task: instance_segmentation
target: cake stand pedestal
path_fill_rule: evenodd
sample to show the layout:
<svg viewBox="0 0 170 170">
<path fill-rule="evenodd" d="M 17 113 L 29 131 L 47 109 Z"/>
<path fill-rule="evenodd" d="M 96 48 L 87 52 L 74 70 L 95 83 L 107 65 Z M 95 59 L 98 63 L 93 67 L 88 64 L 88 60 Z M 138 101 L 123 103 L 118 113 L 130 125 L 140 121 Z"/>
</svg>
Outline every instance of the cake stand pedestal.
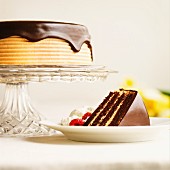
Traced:
<svg viewBox="0 0 170 170">
<path fill-rule="evenodd" d="M 38 123 L 46 118 L 42 115 L 32 106 L 30 97 L 28 91 L 28 82 L 45 82 L 43 81 L 51 82 L 62 81 L 66 82 L 81 81 L 88 81 L 105 80 L 109 73 L 115 73 L 115 71 L 106 69 L 104 66 L 12 66 L 4 65 L 0 67 L 0 83 L 5 83 L 6 87 L 4 97 L 2 103 L 0 107 L 0 136 L 32 136 L 51 135 L 56 132 Z"/>
<path fill-rule="evenodd" d="M 27 135 L 48 134 L 50 133 L 49 129 L 43 126 L 40 126 L 38 122 L 43 119 L 44 119 L 43 116 L 38 113 L 34 108 L 31 103 L 28 91 L 28 83 L 19 83 L 13 84 L 7 83 L 6 86 L 4 98 L 2 104 L 0 108 L 0 135 L 19 135 L 17 134 Z"/>
</svg>

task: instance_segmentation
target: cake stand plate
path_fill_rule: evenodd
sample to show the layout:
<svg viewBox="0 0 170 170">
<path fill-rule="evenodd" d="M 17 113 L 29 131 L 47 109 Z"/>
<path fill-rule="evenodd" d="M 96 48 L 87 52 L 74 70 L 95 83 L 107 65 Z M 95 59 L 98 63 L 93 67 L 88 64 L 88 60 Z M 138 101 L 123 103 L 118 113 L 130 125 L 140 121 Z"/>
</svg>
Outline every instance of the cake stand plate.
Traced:
<svg viewBox="0 0 170 170">
<path fill-rule="evenodd" d="M 53 82 L 62 81 L 67 82 L 84 81 L 88 81 L 92 82 L 98 80 L 105 80 L 110 73 L 116 73 L 116 71 L 108 69 L 104 66 L 79 66 L 81 65 L 73 66 L 68 66 L 64 65 L 56 66 L 37 66 L 29 65 L 21 66 L 17 65 L 13 66 L 5 65 L 0 65 L 0 83 L 5 83 L 6 85 L 5 94 L 2 103 L 0 107 L 0 136 L 30 136 L 51 135 L 57 132 L 39 123 L 40 121 L 45 120 L 44 116 L 43 116 L 32 106 L 31 101 L 28 90 L 28 86 L 29 82 Z"/>
</svg>

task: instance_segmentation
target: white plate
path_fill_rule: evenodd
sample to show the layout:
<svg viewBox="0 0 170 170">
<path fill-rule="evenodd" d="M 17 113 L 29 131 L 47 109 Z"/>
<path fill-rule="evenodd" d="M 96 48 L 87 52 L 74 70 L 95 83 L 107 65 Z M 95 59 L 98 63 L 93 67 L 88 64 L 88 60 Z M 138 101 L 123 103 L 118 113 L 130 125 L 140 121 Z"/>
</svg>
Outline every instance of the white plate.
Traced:
<svg viewBox="0 0 170 170">
<path fill-rule="evenodd" d="M 41 121 L 40 123 L 46 126 L 59 131 L 63 133 L 68 139 L 76 141 L 89 142 L 135 142 L 153 140 L 157 138 L 162 134 L 170 129 L 170 119 L 168 118 L 150 118 L 151 124 L 150 126 L 108 126 L 110 127 L 102 126 L 65 126 L 57 125 L 56 123 L 48 121 Z"/>
</svg>

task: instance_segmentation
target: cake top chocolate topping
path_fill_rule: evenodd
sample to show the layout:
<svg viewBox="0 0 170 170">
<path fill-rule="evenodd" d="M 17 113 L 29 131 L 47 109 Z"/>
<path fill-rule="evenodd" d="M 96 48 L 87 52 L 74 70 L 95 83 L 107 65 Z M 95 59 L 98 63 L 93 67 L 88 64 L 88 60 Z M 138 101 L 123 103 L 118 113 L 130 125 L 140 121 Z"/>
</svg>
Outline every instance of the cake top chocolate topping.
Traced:
<svg viewBox="0 0 170 170">
<path fill-rule="evenodd" d="M 29 41 L 34 42 L 39 41 L 46 38 L 60 38 L 66 40 L 70 45 L 73 51 L 77 52 L 80 51 L 82 44 L 86 42 L 90 48 L 91 50 L 90 40 L 90 36 L 88 31 L 86 27 L 85 26 L 71 23 L 58 22 L 38 21 L 2 21 L 4 22 L 0 22 L 0 39 L 2 39 L 7 38 L 11 36 L 19 36 L 25 38 Z"/>
</svg>

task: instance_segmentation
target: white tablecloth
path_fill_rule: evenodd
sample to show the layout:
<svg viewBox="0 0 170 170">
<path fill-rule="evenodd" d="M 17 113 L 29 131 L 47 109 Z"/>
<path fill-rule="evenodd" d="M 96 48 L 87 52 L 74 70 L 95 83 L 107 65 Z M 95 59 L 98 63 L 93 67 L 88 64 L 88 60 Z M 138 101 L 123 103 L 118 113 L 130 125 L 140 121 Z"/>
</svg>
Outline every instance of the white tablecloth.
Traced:
<svg viewBox="0 0 170 170">
<path fill-rule="evenodd" d="M 6 137 L 0 137 L 0 170 L 42 170 L 52 170 L 57 169 L 61 170 L 65 169 L 74 170 L 81 170 L 79 169 L 88 170 L 170 170 L 170 133 L 167 133 L 163 138 L 152 141 L 132 143 L 92 143 L 76 142 L 68 140 L 61 134 L 57 134 L 56 136 L 46 137 L 25 138 L 15 137 L 10 138 Z"/>
</svg>

